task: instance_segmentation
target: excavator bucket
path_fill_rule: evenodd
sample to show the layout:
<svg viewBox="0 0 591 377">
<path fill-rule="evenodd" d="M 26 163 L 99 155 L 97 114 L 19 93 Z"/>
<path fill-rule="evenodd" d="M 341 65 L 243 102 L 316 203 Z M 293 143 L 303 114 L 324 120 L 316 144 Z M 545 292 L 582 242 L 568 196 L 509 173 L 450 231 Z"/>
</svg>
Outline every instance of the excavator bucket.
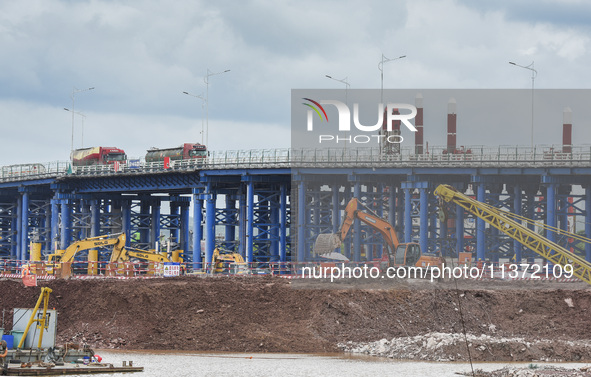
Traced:
<svg viewBox="0 0 591 377">
<path fill-rule="evenodd" d="M 328 233 L 330 234 L 322 234 L 318 235 L 314 245 L 314 253 L 317 255 L 325 254 L 333 251 L 341 246 L 341 242 L 340 238 L 338 234 Z"/>
</svg>

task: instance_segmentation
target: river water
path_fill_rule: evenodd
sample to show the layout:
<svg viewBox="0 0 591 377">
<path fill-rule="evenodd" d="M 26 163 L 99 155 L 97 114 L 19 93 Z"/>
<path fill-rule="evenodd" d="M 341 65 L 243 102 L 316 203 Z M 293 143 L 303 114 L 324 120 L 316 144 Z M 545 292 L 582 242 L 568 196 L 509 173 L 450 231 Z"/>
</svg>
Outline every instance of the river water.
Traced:
<svg viewBox="0 0 591 377">
<path fill-rule="evenodd" d="M 275 354 L 196 353 L 180 352 L 122 352 L 107 350 L 96 352 L 103 357 L 103 361 L 120 367 L 123 361 L 133 360 L 133 366 L 141 366 L 145 368 L 143 373 L 133 374 L 139 377 L 227 376 L 231 377 L 250 376 L 361 376 L 409 376 L 440 377 L 444 376 L 457 377 L 456 372 L 470 372 L 470 363 L 449 363 L 402 361 L 371 357 L 356 357 L 340 355 Z M 475 363 L 473 368 L 488 371 L 500 369 L 508 365 L 517 366 L 527 366 L 531 363 Z M 588 364 L 573 363 L 555 364 L 567 368 L 579 368 Z M 121 374 L 109 374 L 109 376 L 124 376 Z M 534 363 L 541 366 L 545 363 Z"/>
</svg>

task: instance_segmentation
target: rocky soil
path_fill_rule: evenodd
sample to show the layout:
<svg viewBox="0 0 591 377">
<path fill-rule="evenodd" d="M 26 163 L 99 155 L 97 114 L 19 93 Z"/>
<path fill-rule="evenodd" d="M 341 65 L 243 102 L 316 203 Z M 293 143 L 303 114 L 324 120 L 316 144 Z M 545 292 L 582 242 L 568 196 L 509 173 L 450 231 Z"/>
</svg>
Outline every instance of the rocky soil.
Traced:
<svg viewBox="0 0 591 377">
<path fill-rule="evenodd" d="M 252 352 L 296 352 L 308 353 L 344 351 L 396 358 L 428 360 L 468 360 L 468 350 L 474 361 L 532 361 L 537 360 L 590 361 L 591 315 L 591 290 L 585 285 L 512 285 L 501 288 L 479 284 L 464 284 L 457 290 L 451 285 L 376 284 L 307 282 L 270 277 L 222 277 L 195 277 L 119 280 L 59 280 L 38 282 L 53 289 L 49 304 L 58 310 L 58 342 L 89 343 L 94 348 Z M 33 307 L 39 294 L 39 288 L 25 288 L 19 280 L 0 279 L 0 309 L 6 309 L 4 327 L 10 330 L 12 322 L 12 309 L 16 307 Z M 465 328 L 467 345 L 463 334 Z"/>
</svg>

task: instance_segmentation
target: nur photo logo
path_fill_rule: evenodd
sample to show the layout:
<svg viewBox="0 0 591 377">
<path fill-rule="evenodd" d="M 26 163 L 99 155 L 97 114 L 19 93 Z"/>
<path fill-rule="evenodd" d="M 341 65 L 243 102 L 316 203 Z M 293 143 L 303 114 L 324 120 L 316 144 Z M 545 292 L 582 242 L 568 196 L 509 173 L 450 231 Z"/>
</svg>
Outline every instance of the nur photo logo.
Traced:
<svg viewBox="0 0 591 377">
<path fill-rule="evenodd" d="M 365 125 L 360 122 L 360 118 L 359 103 L 354 103 L 352 112 L 347 104 L 337 100 L 321 100 L 317 101 L 309 98 L 302 98 L 305 102 L 301 103 L 308 107 L 306 120 L 307 131 L 314 131 L 314 127 L 315 113 L 320 123 L 329 123 L 328 115 L 323 105 L 331 105 L 336 108 L 338 115 L 338 131 L 341 135 L 333 133 L 319 135 L 319 143 L 334 142 L 338 143 L 339 141 L 361 144 L 366 144 L 373 141 L 378 142 L 385 141 L 389 143 L 402 143 L 403 137 L 399 134 L 388 135 L 392 132 L 392 125 L 394 121 L 399 121 L 412 132 L 418 131 L 410 121 L 417 115 L 417 110 L 415 106 L 409 104 L 399 103 L 388 103 L 385 109 L 394 109 L 399 111 L 384 111 L 384 103 L 379 103 L 377 107 L 377 122 L 373 125 Z M 364 132 L 360 134 L 342 136 L 342 133 L 352 133 L 351 118 L 356 132 Z M 384 131 L 377 134 L 376 131 Z"/>
</svg>

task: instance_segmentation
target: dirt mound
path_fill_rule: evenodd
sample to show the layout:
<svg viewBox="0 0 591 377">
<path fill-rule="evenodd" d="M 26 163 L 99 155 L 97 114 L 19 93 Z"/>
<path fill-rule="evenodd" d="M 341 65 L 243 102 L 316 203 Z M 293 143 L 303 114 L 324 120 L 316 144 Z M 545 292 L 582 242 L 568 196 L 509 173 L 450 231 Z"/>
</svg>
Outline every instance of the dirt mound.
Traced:
<svg viewBox="0 0 591 377">
<path fill-rule="evenodd" d="M 524 289 L 499 291 L 479 289 L 462 290 L 460 297 L 454 289 L 335 289 L 331 287 L 315 289 L 294 289 L 291 281 L 270 277 L 181 277 L 161 279 L 131 280 L 58 280 L 40 283 L 53 289 L 49 305 L 59 310 L 58 342 L 85 342 L 96 348 L 254 352 L 322 352 L 339 351 L 337 344 L 351 342 L 358 343 L 405 337 L 426 336 L 431 333 L 460 334 L 462 330 L 459 305 L 462 309 L 465 329 L 474 337 L 486 336 L 496 338 L 522 338 L 529 342 L 542 339 L 569 341 L 583 341 L 591 338 L 591 323 L 587 320 L 591 307 L 591 292 L 587 290 L 539 289 L 529 291 Z M 40 289 L 22 287 L 22 282 L 3 279 L 0 283 L 0 308 L 33 307 Z M 562 360 L 590 359 L 588 353 L 561 351 L 558 357 Z M 506 347 L 506 353 L 495 351 L 492 360 L 511 360 L 511 347 Z M 12 322 L 12 313 L 7 312 L 4 327 L 9 329 Z M 526 359 L 541 359 L 542 353 L 527 353 Z M 466 348 L 457 346 L 459 354 Z"/>
</svg>

